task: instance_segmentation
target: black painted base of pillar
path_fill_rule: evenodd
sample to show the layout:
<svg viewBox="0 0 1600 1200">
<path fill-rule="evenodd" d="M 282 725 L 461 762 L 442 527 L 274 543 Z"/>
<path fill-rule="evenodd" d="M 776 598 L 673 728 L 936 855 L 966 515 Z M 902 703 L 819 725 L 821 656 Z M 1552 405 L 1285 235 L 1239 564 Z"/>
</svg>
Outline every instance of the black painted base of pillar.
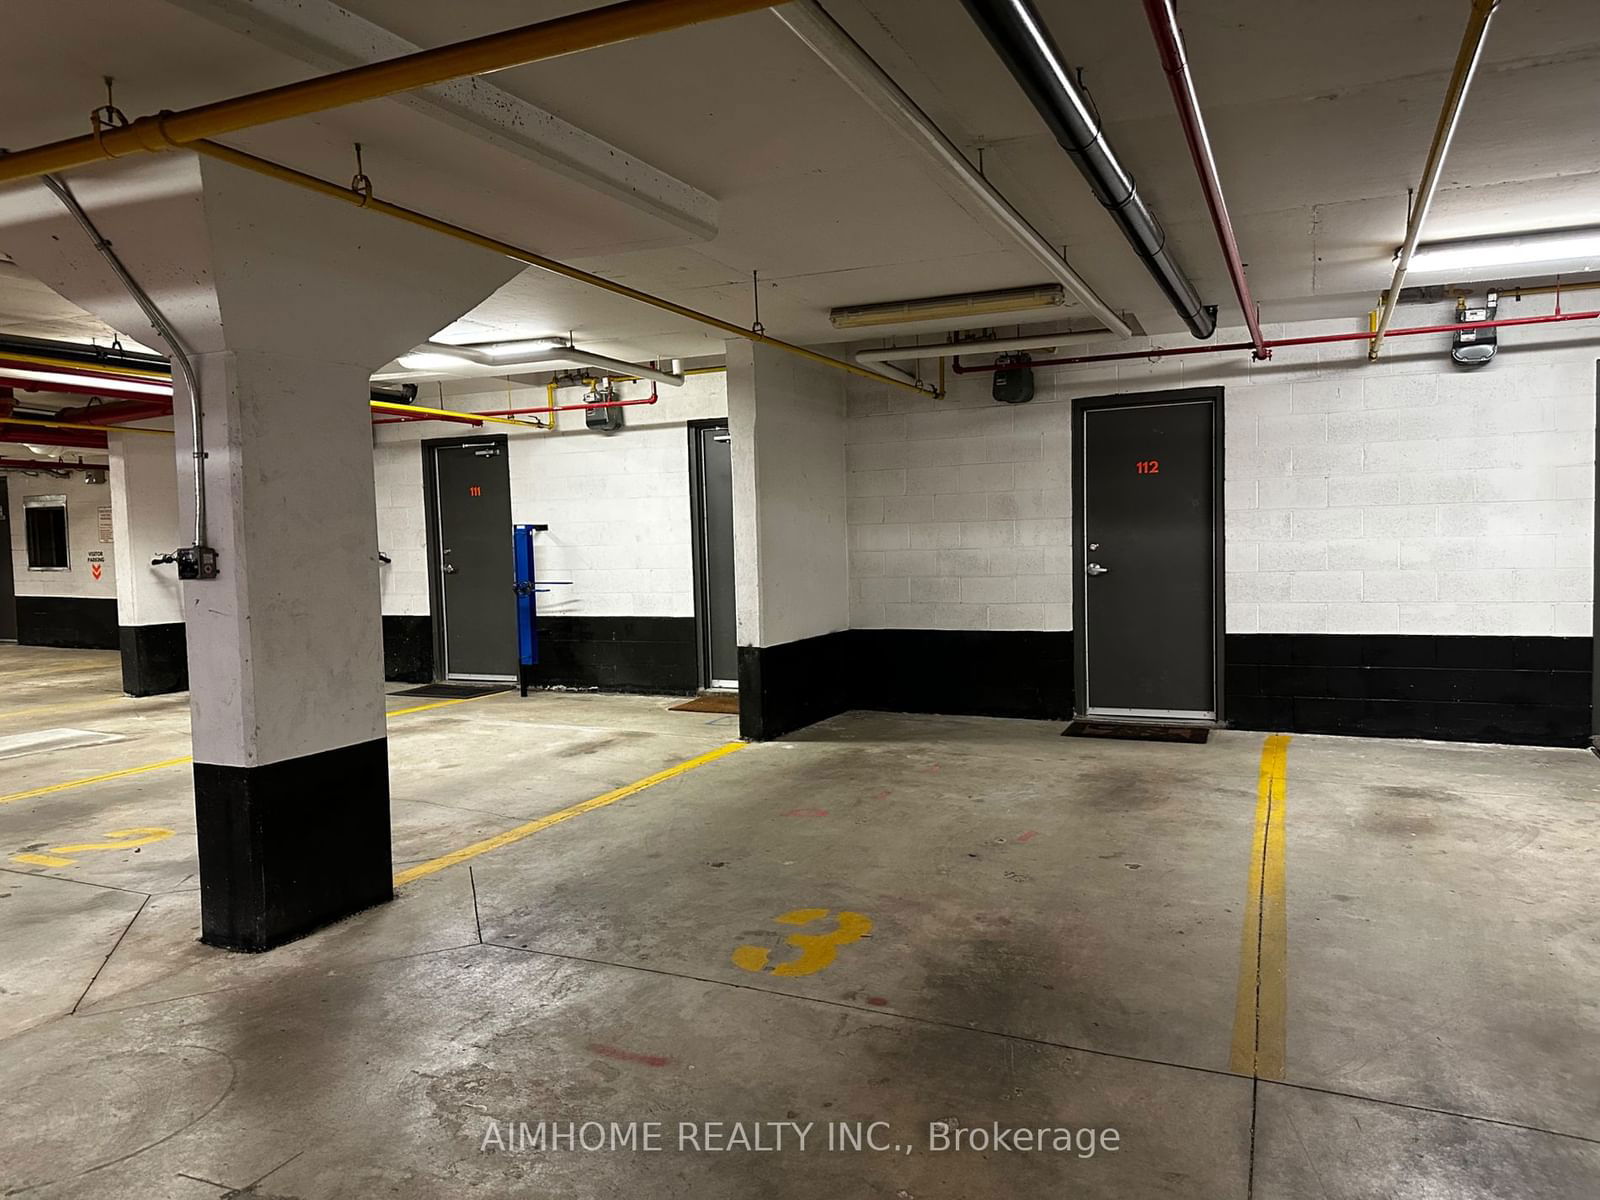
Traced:
<svg viewBox="0 0 1600 1200">
<path fill-rule="evenodd" d="M 256 952 L 276 947 L 361 910 L 393 899 L 386 739 L 381 739 L 254 768 L 195 763 L 194 772 L 201 889 L 202 943 L 227 949 Z"/>
<path fill-rule="evenodd" d="M 178 623 L 119 627 L 123 690 L 129 696 L 146 696 L 185 691 L 188 686 L 185 625 Z"/>
</svg>

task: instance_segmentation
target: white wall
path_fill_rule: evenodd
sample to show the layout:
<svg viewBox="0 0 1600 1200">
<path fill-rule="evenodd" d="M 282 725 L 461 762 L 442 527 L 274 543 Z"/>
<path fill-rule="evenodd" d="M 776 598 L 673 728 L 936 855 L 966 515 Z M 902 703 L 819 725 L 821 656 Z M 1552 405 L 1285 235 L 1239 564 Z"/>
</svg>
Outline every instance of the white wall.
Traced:
<svg viewBox="0 0 1600 1200">
<path fill-rule="evenodd" d="M 1227 625 L 1230 632 L 1588 635 L 1592 628 L 1596 325 L 1577 323 L 1504 330 L 1498 358 L 1472 371 L 1449 362 L 1447 336 L 1391 340 L 1379 365 L 1367 364 L 1363 343 L 1278 350 L 1267 364 L 1236 354 L 1036 370 L 1037 399 L 1014 409 L 991 401 L 989 375 L 952 376 L 948 395 L 938 403 L 899 389 L 852 380 L 848 391 L 852 626 L 1063 630 L 1071 627 L 1070 401 L 1073 397 L 1216 384 L 1226 388 Z M 1269 337 L 1350 331 L 1348 321 L 1269 329 Z M 1407 309 L 1403 324 L 1449 320 L 1451 309 Z M 1549 312 L 1547 297 L 1505 305 L 1502 316 Z M 1218 330 L 1217 340 L 1236 340 L 1242 331 Z"/>
<path fill-rule="evenodd" d="M 536 536 L 537 569 L 541 578 L 573 582 L 538 596 L 541 614 L 597 616 L 694 616 L 687 421 L 727 416 L 725 375 L 719 371 L 690 376 L 682 388 L 660 387 L 657 405 L 624 408 L 624 429 L 609 435 L 585 429 L 582 412 L 558 413 L 558 432 L 523 432 L 489 424 L 477 429 L 442 422 L 376 426 L 375 462 L 380 548 L 394 560 L 381 568 L 384 614 L 425 615 L 430 611 L 420 439 L 507 433 L 513 523 L 550 525 Z M 463 382 L 445 387 L 443 406 L 466 411 L 541 406 L 548 400 L 545 387 L 509 387 L 499 380 Z M 648 397 L 648 384 L 619 384 L 623 399 Z M 557 403 L 580 403 L 582 388 L 562 388 Z M 442 397 L 427 384 L 419 403 L 438 405 Z"/>
<path fill-rule="evenodd" d="M 846 548 L 845 387 L 843 373 L 749 341 L 728 343 L 728 391 L 733 475 L 738 636 L 740 645 L 772 646 L 849 627 L 849 584 Z"/>
<path fill-rule="evenodd" d="M 99 509 L 113 504 L 109 484 L 88 485 L 81 471 L 75 471 L 67 478 L 7 472 L 11 518 L 11 547 L 16 595 L 115 599 L 117 592 L 113 545 L 99 541 Z M 68 571 L 39 571 L 27 569 L 25 498 L 36 495 L 64 495 L 68 506 Z M 101 578 L 95 581 L 88 556 L 92 552 L 103 555 Z"/>
<path fill-rule="evenodd" d="M 108 435 L 111 470 L 109 492 L 113 509 L 114 555 L 120 586 L 117 591 L 119 625 L 128 627 L 183 622 L 183 612 L 176 566 L 172 564 L 153 565 L 152 559 L 190 541 L 178 533 L 177 468 L 173 438 L 114 432 Z"/>
</svg>

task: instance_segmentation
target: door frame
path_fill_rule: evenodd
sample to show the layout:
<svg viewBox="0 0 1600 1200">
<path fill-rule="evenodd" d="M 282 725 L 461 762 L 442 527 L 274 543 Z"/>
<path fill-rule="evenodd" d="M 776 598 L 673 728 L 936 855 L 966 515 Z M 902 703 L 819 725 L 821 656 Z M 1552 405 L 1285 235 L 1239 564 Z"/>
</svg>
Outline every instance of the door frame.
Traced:
<svg viewBox="0 0 1600 1200">
<path fill-rule="evenodd" d="M 449 679 L 446 643 L 446 614 L 440 573 L 439 530 L 436 454 L 437 450 L 472 445 L 496 444 L 500 449 L 508 480 L 507 538 L 512 537 L 513 531 L 509 509 L 509 445 L 507 435 L 484 434 L 476 436 L 423 439 L 420 443 L 422 461 L 429 602 L 434 651 L 433 672 L 435 682 Z M 513 621 L 508 657 L 512 670 L 506 678 L 519 678 L 520 672 L 516 625 Z"/>
<path fill-rule="evenodd" d="M 1225 726 L 1224 697 L 1225 645 L 1225 533 L 1224 482 L 1227 468 L 1224 453 L 1224 388 L 1200 387 L 1073 398 L 1072 405 L 1071 451 L 1072 557 L 1074 715 L 1085 718 L 1088 710 L 1086 587 L 1087 541 L 1084 528 L 1085 508 L 1085 471 L 1081 469 L 1086 415 L 1092 410 L 1206 401 L 1212 405 L 1213 462 L 1212 561 L 1213 630 L 1212 647 L 1214 725 Z M 1134 722 L 1156 718 L 1099 718 L 1094 719 Z"/>
<path fill-rule="evenodd" d="M 1595 567 L 1593 582 L 1592 627 L 1591 631 L 1593 660 L 1591 706 L 1591 749 L 1600 756 L 1600 489 L 1596 489 L 1593 530 L 1598 534 L 1593 538 Z M 1595 370 L 1596 435 L 1594 458 L 1595 464 L 1600 465 L 1600 359 L 1596 359 Z"/>
<path fill-rule="evenodd" d="M 717 417 L 687 421 L 687 449 L 689 461 L 691 538 L 693 567 L 693 600 L 698 680 L 700 690 L 712 688 L 711 651 L 707 631 L 709 616 L 707 594 L 709 583 L 704 539 L 705 525 L 704 483 L 701 450 L 701 433 L 708 429 L 719 429 L 732 435 L 728 417 Z"/>
<path fill-rule="evenodd" d="M 9 491 L 9 475 L 0 471 L 0 519 L 0 551 L 4 556 L 4 565 L 0 580 L 0 613 L 7 613 L 7 618 L 0 626 L 0 642 L 15 642 L 18 637 L 16 604 L 14 557 L 12 549 L 14 532 L 14 512 Z"/>
</svg>

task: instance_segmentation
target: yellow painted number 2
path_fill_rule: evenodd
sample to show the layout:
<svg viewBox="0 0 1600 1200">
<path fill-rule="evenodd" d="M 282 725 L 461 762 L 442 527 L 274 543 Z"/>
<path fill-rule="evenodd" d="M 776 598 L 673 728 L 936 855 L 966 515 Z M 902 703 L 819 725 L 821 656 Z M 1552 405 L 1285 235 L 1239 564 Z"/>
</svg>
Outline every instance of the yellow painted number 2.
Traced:
<svg viewBox="0 0 1600 1200">
<path fill-rule="evenodd" d="M 856 942 L 871 932 L 873 922 L 863 914 L 841 910 L 836 915 L 836 928 L 822 933 L 795 932 L 786 937 L 784 942 L 800 951 L 799 957 L 778 964 L 771 969 L 771 975 L 786 977 L 806 976 L 822 970 L 834 961 L 839 947 Z M 771 953 L 768 948 L 743 944 L 732 952 L 732 963 L 747 971 L 760 972 L 766 969 Z M 777 923 L 788 925 L 809 925 L 828 917 L 832 910 L 824 908 L 807 908 L 789 911 L 774 918 Z"/>
<path fill-rule="evenodd" d="M 145 845 L 172 837 L 175 831 L 156 827 L 137 827 L 107 832 L 105 841 L 80 843 L 47 848 L 45 852 L 13 855 L 13 861 L 44 867 L 66 867 L 75 864 L 74 854 L 120 850 Z"/>
</svg>

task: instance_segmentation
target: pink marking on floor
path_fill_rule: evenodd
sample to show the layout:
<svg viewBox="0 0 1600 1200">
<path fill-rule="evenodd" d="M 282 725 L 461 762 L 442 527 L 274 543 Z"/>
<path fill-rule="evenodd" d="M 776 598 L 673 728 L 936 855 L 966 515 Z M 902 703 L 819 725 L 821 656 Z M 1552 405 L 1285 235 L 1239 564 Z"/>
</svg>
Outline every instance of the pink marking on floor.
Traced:
<svg viewBox="0 0 1600 1200">
<path fill-rule="evenodd" d="M 590 1051 L 598 1055 L 620 1061 L 630 1062 L 655 1068 L 666 1066 L 672 1062 L 669 1057 L 639 1053 L 604 1044 L 593 1043 L 588 1046 Z"/>
</svg>

